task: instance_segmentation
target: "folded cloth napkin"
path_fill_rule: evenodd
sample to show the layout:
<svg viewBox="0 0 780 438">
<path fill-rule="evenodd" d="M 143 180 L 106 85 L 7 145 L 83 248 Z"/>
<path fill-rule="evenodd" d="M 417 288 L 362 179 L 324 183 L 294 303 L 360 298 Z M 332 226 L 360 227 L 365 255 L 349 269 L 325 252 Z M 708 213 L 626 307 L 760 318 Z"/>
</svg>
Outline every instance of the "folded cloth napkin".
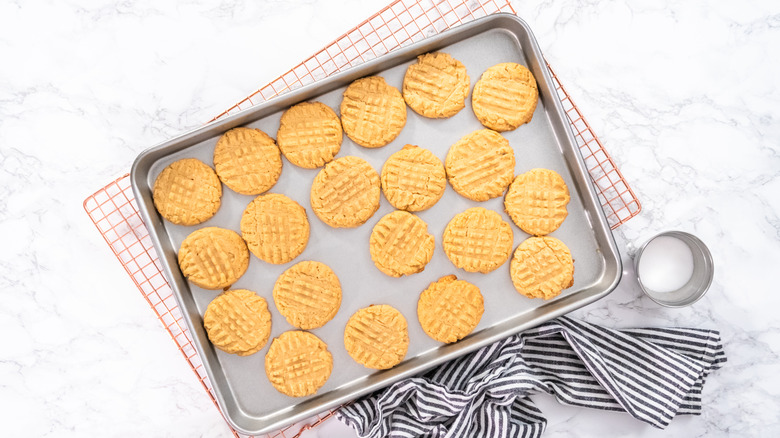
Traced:
<svg viewBox="0 0 780 438">
<path fill-rule="evenodd" d="M 500 341 L 440 366 L 421 376 L 405 379 L 346 405 L 337 412 L 338 418 L 355 429 L 360 437 L 472 437 L 540 437 L 547 422 L 528 396 L 541 391 L 552 394 L 563 404 L 627 412 L 635 418 L 662 429 L 678 414 L 698 415 L 701 411 L 701 390 L 708 372 L 720 368 L 726 359 L 718 331 L 692 328 L 651 328 L 618 330 L 606 328 L 561 316 L 535 328 Z"/>
</svg>

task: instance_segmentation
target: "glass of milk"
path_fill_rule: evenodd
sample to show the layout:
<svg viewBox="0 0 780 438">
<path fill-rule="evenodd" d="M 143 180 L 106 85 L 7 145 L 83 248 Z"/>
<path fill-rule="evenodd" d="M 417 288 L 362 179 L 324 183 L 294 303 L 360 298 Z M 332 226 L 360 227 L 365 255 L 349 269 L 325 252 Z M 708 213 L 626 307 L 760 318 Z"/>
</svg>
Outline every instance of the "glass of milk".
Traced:
<svg viewBox="0 0 780 438">
<path fill-rule="evenodd" d="M 683 307 L 694 303 L 704 295 L 711 284 L 714 272 L 712 257 L 706 245 L 699 239 L 691 234 L 679 231 L 669 231 L 657 235 L 646 242 L 637 252 L 634 257 L 634 262 L 636 273 L 640 287 L 654 302 L 669 307 Z"/>
</svg>

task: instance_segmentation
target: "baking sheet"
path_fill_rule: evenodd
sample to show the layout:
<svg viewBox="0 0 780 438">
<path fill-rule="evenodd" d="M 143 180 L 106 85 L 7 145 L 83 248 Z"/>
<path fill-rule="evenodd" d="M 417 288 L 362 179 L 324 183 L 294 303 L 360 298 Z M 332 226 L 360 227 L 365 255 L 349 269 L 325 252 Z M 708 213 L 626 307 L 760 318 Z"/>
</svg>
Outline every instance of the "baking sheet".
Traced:
<svg viewBox="0 0 780 438">
<path fill-rule="evenodd" d="M 131 175 L 136 198 L 161 260 L 211 380 L 220 406 L 231 424 L 242 433 L 256 434 L 279 428 L 380 387 L 581 306 L 610 293 L 619 280 L 621 265 L 612 237 L 537 46 L 526 24 L 513 15 L 498 14 L 469 23 L 211 124 L 146 151 L 137 158 Z M 196 228 L 218 226 L 239 231 L 241 213 L 254 196 L 239 195 L 224 187 L 221 210 L 210 220 L 195 227 L 176 226 L 162 221 L 153 206 L 150 189 L 161 169 L 176 160 L 192 156 L 212 165 L 213 149 L 221 133 L 236 126 L 256 127 L 275 137 L 282 111 L 302 100 L 319 100 L 338 112 L 342 90 L 355 78 L 378 73 L 400 90 L 406 67 L 415 61 L 415 55 L 435 50 L 446 51 L 465 64 L 473 86 L 485 69 L 500 62 L 518 62 L 531 68 L 540 87 L 540 100 L 531 123 L 504 134 L 516 153 L 515 175 L 540 166 L 560 172 L 570 189 L 569 217 L 552 235 L 567 243 L 575 260 L 575 284 L 558 298 L 548 302 L 527 299 L 515 292 L 509 277 L 509 261 L 488 275 L 459 271 L 449 262 L 441 247 L 441 235 L 448 221 L 456 214 L 472 206 L 482 206 L 498 212 L 511 224 L 503 209 L 502 198 L 479 203 L 462 198 L 448 186 L 442 199 L 432 208 L 419 214 L 437 240 L 433 259 L 422 273 L 398 279 L 385 276 L 374 266 L 369 254 L 368 239 L 374 224 L 393 209 L 383 196 L 380 208 L 365 225 L 355 229 L 333 229 L 322 223 L 310 209 L 309 188 L 318 170 L 301 169 L 284 160 L 283 176 L 269 192 L 286 194 L 307 209 L 312 238 L 303 254 L 287 265 L 270 265 L 252 256 L 248 272 L 232 287 L 251 289 L 268 300 L 272 316 L 272 338 L 292 328 L 275 309 L 271 293 L 276 277 L 291 265 L 303 260 L 319 260 L 331 266 L 342 282 L 343 300 L 337 316 L 322 328 L 311 331 L 326 342 L 334 358 L 334 371 L 328 381 L 315 396 L 296 399 L 277 393 L 264 374 L 264 357 L 268 347 L 249 357 L 232 356 L 210 346 L 202 326 L 202 316 L 207 305 L 220 292 L 201 289 L 184 281 L 176 263 L 176 252 L 182 240 Z M 428 338 L 416 319 L 416 303 L 421 291 L 431 282 L 450 273 L 478 285 L 485 298 L 485 313 L 474 333 L 457 344 L 445 346 Z M 390 303 L 404 314 L 409 324 L 410 345 L 405 362 L 386 372 L 370 370 L 352 360 L 343 347 L 343 328 L 350 315 L 363 306 Z M 464 135 L 482 127 L 472 112 L 469 98 L 464 109 L 452 118 L 441 120 L 426 119 L 407 109 L 407 125 L 396 140 L 380 149 L 364 149 L 345 137 L 338 157 L 353 155 L 366 159 L 379 173 L 386 158 L 408 143 L 429 149 L 443 161 L 450 146 Z M 529 236 L 512 224 L 515 246 Z"/>
</svg>

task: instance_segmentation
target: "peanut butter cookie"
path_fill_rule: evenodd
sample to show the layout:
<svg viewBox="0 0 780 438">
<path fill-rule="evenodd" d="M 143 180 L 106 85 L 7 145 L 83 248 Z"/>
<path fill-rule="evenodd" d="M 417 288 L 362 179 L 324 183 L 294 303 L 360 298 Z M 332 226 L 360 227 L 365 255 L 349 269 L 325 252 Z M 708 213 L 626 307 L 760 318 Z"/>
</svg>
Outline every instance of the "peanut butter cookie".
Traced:
<svg viewBox="0 0 780 438">
<path fill-rule="evenodd" d="M 350 228 L 359 226 L 366 222 L 376 211 L 379 207 L 380 199 L 380 177 L 370 164 L 361 158 L 350 156 L 346 156 L 335 160 L 325 166 L 314 179 L 311 189 L 311 205 L 314 212 L 322 221 L 334 228 Z"/>
<path fill-rule="evenodd" d="M 446 53 L 436 52 L 422 55 L 418 57 L 418 62 L 409 66 L 405 74 L 402 90 L 404 99 L 410 108 L 422 116 L 432 118 L 445 118 L 453 116 L 465 106 L 465 101 L 468 95 L 470 79 L 463 64 Z"/>
<path fill-rule="evenodd" d="M 506 131 L 513 130 L 523 124 L 531 121 L 538 99 L 538 91 L 536 82 L 532 74 L 526 67 L 516 63 L 503 63 L 491 67 L 485 71 L 475 85 L 472 95 L 472 105 L 475 115 L 483 125 L 496 131 Z"/>
<path fill-rule="evenodd" d="M 265 359 L 265 368 L 267 376 L 272 384 L 279 392 L 292 397 L 302 397 L 314 394 L 326 383 L 333 369 L 333 359 L 325 343 L 316 336 L 310 333 L 302 331 L 286 331 L 273 340 Z"/>
<path fill-rule="evenodd" d="M 418 318 L 424 331 L 432 338 L 440 342 L 451 343 L 458 341 L 472 332 L 478 324 L 484 312 L 484 301 L 478 287 L 464 280 L 458 280 L 455 275 L 447 275 L 430 284 L 428 288 L 423 291 L 419 299 L 417 308 Z"/>
<path fill-rule="evenodd" d="M 556 297 L 565 289 L 572 286 L 574 269 L 573 261 L 569 248 L 561 241 L 552 237 L 546 236 L 542 237 L 532 237 L 519 244 L 510 265 L 510 273 L 513 284 L 519 293 L 530 298 L 542 298 L 546 300 Z"/>
<path fill-rule="evenodd" d="M 343 140 L 341 121 L 331 108 L 320 102 L 304 102 L 293 106 L 283 113 L 277 135 L 277 143 L 283 155 L 293 164 L 300 167 L 312 169 L 319 167 L 333 160 L 340 149 Z"/>
<path fill-rule="evenodd" d="M 517 176 L 509 188 L 504 200 L 505 210 L 515 224 L 528 234 L 539 236 L 549 234 L 557 229 L 567 216 L 567 205 L 570 199 L 569 191 L 562 177 L 552 170 L 537 168 Z"/>
<path fill-rule="evenodd" d="M 268 310 L 266 300 L 251 291 L 243 289 L 225 291 L 208 304 L 204 317 L 204 325 L 208 336 L 213 345 L 227 353 L 245 356 L 253 354 L 263 348 L 267 342 L 271 331 L 271 316 Z"/>
<path fill-rule="evenodd" d="M 387 84 L 381 76 L 372 76 L 356 80 L 350 84 L 344 92 L 340 109 L 343 128 L 348 137 L 359 145 L 369 148 L 376 148 L 384 146 L 396 138 L 400 133 L 406 122 L 406 104 L 400 92 L 395 88 Z"/>
<path fill-rule="evenodd" d="M 391 155 L 386 161 L 382 169 L 381 178 L 381 186 L 386 198 L 396 209 L 410 211 L 421 211 L 432 207 L 442 196 L 446 188 L 446 173 L 442 162 L 431 151 L 412 145 L 406 145 L 399 151 Z"/>
<path fill-rule="evenodd" d="M 515 160 L 514 153 L 507 140 L 497 132 L 487 129 L 482 129 L 466 135 L 453 145 L 448 152 L 445 162 L 446 172 L 453 189 L 464 197 L 477 201 L 483 201 L 501 196 L 512 181 L 514 173 Z"/>
<path fill-rule="evenodd" d="M 163 218 L 174 224 L 181 225 L 197 225 L 213 217 L 220 207 L 222 191 L 222 186 L 214 170 L 203 162 L 193 158 L 177 160 L 165 168 L 156 178 L 153 188 L 153 200 L 156 208 Z"/>
<path fill-rule="evenodd" d="M 237 193 L 248 195 L 255 195 L 263 193 L 270 189 L 279 179 L 282 169 L 282 163 L 279 149 L 272 138 L 259 129 L 255 129 L 239 127 L 227 131 L 218 141 L 214 151 L 214 162 L 217 174 L 224 184 Z"/>
<path fill-rule="evenodd" d="M 312 261 L 302 261 L 287 269 L 277 280 L 273 289 L 273 297 L 277 308 L 290 324 L 301 329 L 308 330 L 321 327 L 335 316 L 341 304 L 342 294 L 340 283 L 338 278 L 331 268 L 323 263 Z"/>
<path fill-rule="evenodd" d="M 242 235 L 250 251 L 263 261 L 274 264 L 284 264 L 294 259 L 304 251 L 309 239 L 310 229 L 305 209 L 293 200 L 282 194 L 267 194 L 259 196 L 249 203 L 242 216 L 240 224 Z"/>
<path fill-rule="evenodd" d="M 356 311 L 348 321 L 345 329 L 344 338 L 345 347 L 350 356 L 357 362 L 369 368 L 378 369 L 386 369 L 391 368 L 401 362 L 405 356 L 409 345 L 408 328 L 406 320 L 399 311 L 388 305 L 373 305 Z"/>
<path fill-rule="evenodd" d="M 455 266 L 470 272 L 488 273 L 498 268 L 508 259 L 512 249 L 513 239 L 513 233 L 510 225 L 502 219 L 498 213 L 479 207 L 475 207 L 458 214 L 446 226 L 443 236 L 443 247 L 446 255 Z"/>
<path fill-rule="evenodd" d="M 178 262 L 183 275 L 194 284 L 202 288 L 214 290 L 223 289 L 232 285 L 245 273 L 249 264 L 249 253 L 243 239 L 234 231 L 216 227 L 207 227 L 195 231 L 186 237 L 182 243 L 178 255 Z"/>
<path fill-rule="evenodd" d="M 389 276 L 398 277 L 414 274 L 422 271 L 431 259 L 435 248 L 434 236 L 428 233 L 427 225 L 422 219 L 408 212 L 398 210 L 384 216 L 374 227 L 369 241 L 371 257 L 378 269 Z"/>
</svg>

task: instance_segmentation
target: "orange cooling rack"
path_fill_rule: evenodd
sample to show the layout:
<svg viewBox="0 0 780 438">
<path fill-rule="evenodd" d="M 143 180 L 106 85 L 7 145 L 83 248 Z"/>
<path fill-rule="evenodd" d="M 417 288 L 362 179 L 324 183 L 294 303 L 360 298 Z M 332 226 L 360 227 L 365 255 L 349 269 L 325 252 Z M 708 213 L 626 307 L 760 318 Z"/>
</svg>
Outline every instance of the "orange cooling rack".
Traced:
<svg viewBox="0 0 780 438">
<path fill-rule="evenodd" d="M 497 12 L 516 13 L 508 1 L 490 0 L 432 1 L 396 0 L 300 64 L 214 118 L 234 113 L 283 93 L 318 80 L 449 28 Z M 84 208 L 114 253 L 176 344 L 210 398 L 217 407 L 209 380 L 193 344 L 169 285 L 163 275 L 147 229 L 139 216 L 130 185 L 129 177 L 125 175 L 99 190 L 84 201 Z M 599 198 L 610 225 L 613 229 L 640 213 L 640 203 L 611 158 L 559 81 L 554 72 L 550 69 L 560 99 L 570 122 L 586 165 L 599 194 Z M 335 410 L 330 410 L 303 422 L 265 436 L 271 438 L 285 438 L 298 437 L 307 429 L 315 427 L 334 414 Z M 234 431 L 236 437 L 243 436 Z"/>
</svg>

